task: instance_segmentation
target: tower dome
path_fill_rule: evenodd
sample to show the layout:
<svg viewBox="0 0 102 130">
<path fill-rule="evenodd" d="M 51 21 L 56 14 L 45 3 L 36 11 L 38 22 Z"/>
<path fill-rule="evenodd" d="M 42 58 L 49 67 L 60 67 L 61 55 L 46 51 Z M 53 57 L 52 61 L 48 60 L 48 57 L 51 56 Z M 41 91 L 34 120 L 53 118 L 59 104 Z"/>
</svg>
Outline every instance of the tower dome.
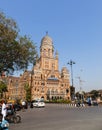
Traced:
<svg viewBox="0 0 102 130">
<path fill-rule="evenodd" d="M 69 73 L 66 67 L 63 67 L 61 71 L 61 73 Z"/>
<path fill-rule="evenodd" d="M 45 57 L 49 57 L 52 58 L 53 56 L 54 48 L 52 38 L 48 36 L 47 32 L 46 35 L 42 38 L 41 42 L 40 51 L 40 55 Z"/>
<path fill-rule="evenodd" d="M 53 46 L 53 42 L 51 38 L 52 37 L 50 37 L 47 35 L 43 37 L 41 41 L 41 46 L 47 45 L 52 46 Z"/>
<path fill-rule="evenodd" d="M 66 67 L 63 67 L 61 71 L 61 77 L 65 78 L 63 79 L 68 79 L 69 75 L 69 72 Z"/>
</svg>

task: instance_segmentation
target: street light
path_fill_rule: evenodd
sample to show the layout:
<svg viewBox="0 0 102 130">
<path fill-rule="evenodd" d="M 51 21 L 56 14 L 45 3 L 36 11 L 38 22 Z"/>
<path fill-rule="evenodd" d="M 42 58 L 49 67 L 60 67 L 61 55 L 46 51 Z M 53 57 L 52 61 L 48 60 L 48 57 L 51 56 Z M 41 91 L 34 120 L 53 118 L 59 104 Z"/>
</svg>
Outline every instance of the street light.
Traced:
<svg viewBox="0 0 102 130">
<path fill-rule="evenodd" d="M 71 66 L 71 75 L 72 87 L 73 85 L 73 72 L 72 65 L 76 63 L 75 62 L 71 60 L 69 60 L 71 61 L 67 63 Z"/>
<path fill-rule="evenodd" d="M 72 83 L 71 87 L 72 89 L 70 90 L 74 89 L 74 88 L 72 87 L 74 87 L 73 84 L 73 71 L 72 67 L 74 63 L 75 65 L 75 62 L 71 60 L 69 61 L 71 62 L 66 63 L 70 65 L 71 69 L 71 79 Z M 71 98 L 75 98 L 72 96 L 74 96 L 74 90 L 73 90 L 73 93 L 71 90 L 71 97 Z"/>
</svg>

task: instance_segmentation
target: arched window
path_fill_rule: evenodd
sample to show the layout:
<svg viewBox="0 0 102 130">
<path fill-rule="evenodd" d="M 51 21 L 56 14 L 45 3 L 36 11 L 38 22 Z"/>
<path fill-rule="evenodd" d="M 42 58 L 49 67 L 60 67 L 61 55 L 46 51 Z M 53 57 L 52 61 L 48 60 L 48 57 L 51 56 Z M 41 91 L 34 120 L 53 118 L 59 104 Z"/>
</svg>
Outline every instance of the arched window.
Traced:
<svg viewBox="0 0 102 130">
<path fill-rule="evenodd" d="M 51 94 L 54 94 L 54 90 L 51 90 Z"/>
<path fill-rule="evenodd" d="M 50 90 L 48 88 L 47 94 L 50 94 Z"/>
<path fill-rule="evenodd" d="M 50 49 L 48 49 L 48 56 L 50 56 Z"/>
<path fill-rule="evenodd" d="M 46 50 L 45 48 L 43 52 L 44 56 L 46 56 Z"/>
<path fill-rule="evenodd" d="M 70 90 L 66 89 L 66 93 L 70 92 L 68 91 Z"/>
</svg>

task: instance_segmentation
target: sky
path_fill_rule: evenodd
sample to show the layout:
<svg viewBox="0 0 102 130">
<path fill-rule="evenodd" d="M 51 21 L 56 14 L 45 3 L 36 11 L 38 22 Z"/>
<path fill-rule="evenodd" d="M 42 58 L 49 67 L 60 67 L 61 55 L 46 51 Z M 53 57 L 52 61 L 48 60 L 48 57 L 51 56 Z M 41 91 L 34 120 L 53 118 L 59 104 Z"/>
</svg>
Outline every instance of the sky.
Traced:
<svg viewBox="0 0 102 130">
<path fill-rule="evenodd" d="M 59 54 L 59 69 L 60 71 L 63 66 L 66 66 L 69 71 L 70 75 L 71 73 L 71 66 L 67 63 L 71 60 L 75 62 L 76 63 L 72 65 L 73 75 L 73 83 L 76 89 L 76 91 L 79 91 L 81 86 L 83 91 L 87 91 L 96 90 L 102 89 L 102 0 L 15 0 L 0 0 L 0 11 L 5 13 L 6 16 L 14 19 L 17 23 L 19 27 L 20 31 L 20 35 L 26 35 L 30 36 L 33 41 L 37 44 L 37 48 L 39 52 L 39 50 L 41 42 L 41 39 L 46 35 L 46 31 L 48 31 L 48 34 L 53 40 L 55 51 L 57 50 Z M 81 81 L 80 83 L 80 81 L 78 77 L 80 77 Z"/>
</svg>

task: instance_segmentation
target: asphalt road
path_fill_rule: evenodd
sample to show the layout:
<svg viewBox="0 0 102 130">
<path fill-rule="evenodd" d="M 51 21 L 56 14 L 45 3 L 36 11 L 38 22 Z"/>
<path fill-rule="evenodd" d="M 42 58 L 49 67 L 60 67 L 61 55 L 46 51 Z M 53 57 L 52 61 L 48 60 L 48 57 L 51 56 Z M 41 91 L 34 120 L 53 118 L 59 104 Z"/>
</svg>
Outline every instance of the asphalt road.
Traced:
<svg viewBox="0 0 102 130">
<path fill-rule="evenodd" d="M 19 112 L 22 118 L 22 122 L 18 124 L 10 124 L 10 126 L 9 130 L 102 130 L 102 107 L 99 106 L 89 107 L 80 108 L 70 107 L 66 105 L 58 104 L 46 104 L 46 107 L 44 108 L 35 108 L 31 109 L 31 108 L 28 109 L 24 112 Z"/>
</svg>

